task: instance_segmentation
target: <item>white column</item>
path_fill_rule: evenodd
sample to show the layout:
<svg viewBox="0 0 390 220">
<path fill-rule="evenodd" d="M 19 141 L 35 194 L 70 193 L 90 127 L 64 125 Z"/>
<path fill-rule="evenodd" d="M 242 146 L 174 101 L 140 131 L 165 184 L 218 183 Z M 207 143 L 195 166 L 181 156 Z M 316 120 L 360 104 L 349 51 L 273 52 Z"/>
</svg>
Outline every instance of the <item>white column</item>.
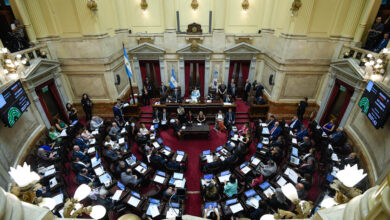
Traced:
<svg viewBox="0 0 390 220">
<path fill-rule="evenodd" d="M 61 99 L 61 101 L 64 107 L 66 107 L 66 104 L 68 101 L 69 100 L 65 94 L 60 77 L 60 73 L 58 72 L 54 74 L 55 83 Z"/>
<path fill-rule="evenodd" d="M 256 65 L 257 56 L 255 54 L 252 58 L 250 65 L 249 73 L 248 78 L 250 82 L 252 82 L 254 78 L 254 76 Z"/>
<path fill-rule="evenodd" d="M 337 75 L 333 72 L 330 77 L 328 84 L 328 87 L 324 95 L 324 99 L 321 101 L 321 105 L 319 110 L 318 112 L 315 120 L 319 123 L 325 110 L 333 88 L 335 84 L 335 75 Z"/>
<path fill-rule="evenodd" d="M 141 90 L 142 92 L 143 85 L 141 73 L 140 68 L 139 62 L 137 58 L 138 57 L 133 57 L 133 60 L 134 68 L 137 80 L 138 92 L 138 97 L 140 97 L 142 93 Z"/>
<path fill-rule="evenodd" d="M 179 84 L 180 82 L 182 96 L 184 96 L 185 92 L 185 77 L 184 62 L 184 58 L 182 55 L 180 58 L 179 69 L 179 71 L 178 71 L 180 75 L 179 78 Z"/>
<path fill-rule="evenodd" d="M 207 97 L 209 89 L 210 77 L 210 56 L 207 56 L 205 59 L 205 69 L 204 80 L 205 78 L 204 83 L 204 97 Z"/>
<path fill-rule="evenodd" d="M 33 89 L 29 91 L 31 92 L 30 93 L 36 106 L 37 106 L 37 108 L 44 122 L 46 127 L 49 129 L 51 126 L 49 119 L 48 119 L 46 114 L 40 102 L 39 98 L 36 93 L 34 89 Z"/>
<path fill-rule="evenodd" d="M 225 85 L 228 85 L 229 69 L 230 67 L 230 56 L 227 55 L 226 57 L 225 64 L 225 72 L 223 76 L 223 79 L 222 79 L 225 83 Z"/>
<path fill-rule="evenodd" d="M 166 85 L 167 84 L 166 73 L 165 63 L 163 58 L 161 55 L 159 58 L 160 71 L 161 81 L 162 82 Z"/>
<path fill-rule="evenodd" d="M 352 110 L 352 109 L 356 103 L 356 101 L 360 92 L 360 90 L 356 88 L 354 90 L 353 96 L 352 96 L 345 112 L 341 121 L 340 122 L 339 126 L 342 127 L 344 127 L 345 124 L 348 119 L 350 114 Z"/>
</svg>

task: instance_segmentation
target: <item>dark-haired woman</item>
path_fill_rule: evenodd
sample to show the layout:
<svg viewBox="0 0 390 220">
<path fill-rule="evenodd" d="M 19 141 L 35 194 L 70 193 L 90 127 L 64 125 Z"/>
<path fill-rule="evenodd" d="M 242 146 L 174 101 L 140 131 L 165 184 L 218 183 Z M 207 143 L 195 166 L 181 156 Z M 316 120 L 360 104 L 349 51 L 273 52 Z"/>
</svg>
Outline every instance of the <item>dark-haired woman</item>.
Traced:
<svg viewBox="0 0 390 220">
<path fill-rule="evenodd" d="M 92 102 L 89 97 L 88 94 L 84 93 L 81 100 L 82 106 L 86 116 L 86 121 L 90 121 L 92 117 Z"/>
<path fill-rule="evenodd" d="M 73 104 L 67 103 L 66 106 L 66 108 L 68 112 L 69 119 L 71 123 L 74 121 L 78 120 L 77 111 L 72 105 Z"/>
</svg>

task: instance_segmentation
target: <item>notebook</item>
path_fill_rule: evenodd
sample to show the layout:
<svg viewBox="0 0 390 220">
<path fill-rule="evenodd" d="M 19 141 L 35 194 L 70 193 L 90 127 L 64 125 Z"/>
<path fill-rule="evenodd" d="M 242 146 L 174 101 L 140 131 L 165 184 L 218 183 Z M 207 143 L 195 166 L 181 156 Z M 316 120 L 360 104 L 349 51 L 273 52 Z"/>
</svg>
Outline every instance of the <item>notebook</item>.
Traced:
<svg viewBox="0 0 390 220">
<path fill-rule="evenodd" d="M 154 181 L 158 183 L 163 184 L 163 183 L 165 180 L 165 178 L 158 175 L 156 175 L 154 179 Z"/>
<path fill-rule="evenodd" d="M 117 201 L 121 200 L 120 199 L 120 195 L 121 196 L 123 191 L 121 190 L 116 190 L 116 191 L 112 197 L 112 200 Z"/>
<path fill-rule="evenodd" d="M 243 210 L 243 208 L 240 203 L 237 203 L 237 204 L 229 206 L 233 214 L 237 213 Z"/>
<path fill-rule="evenodd" d="M 132 205 L 133 207 L 137 207 L 140 202 L 140 200 L 138 198 L 131 196 L 129 200 L 128 199 L 128 204 Z"/>
</svg>

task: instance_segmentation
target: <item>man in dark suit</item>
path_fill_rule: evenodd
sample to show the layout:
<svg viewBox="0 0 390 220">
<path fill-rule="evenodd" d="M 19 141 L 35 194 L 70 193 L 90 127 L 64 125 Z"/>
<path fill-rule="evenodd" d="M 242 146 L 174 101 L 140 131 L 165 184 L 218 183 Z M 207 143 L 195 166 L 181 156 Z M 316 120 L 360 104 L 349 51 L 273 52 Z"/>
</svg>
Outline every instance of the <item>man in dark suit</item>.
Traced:
<svg viewBox="0 0 390 220">
<path fill-rule="evenodd" d="M 301 151 L 305 153 L 309 151 L 309 150 L 312 146 L 312 144 L 310 138 L 308 136 L 304 136 L 303 139 L 303 141 L 298 143 L 299 149 Z"/>
<path fill-rule="evenodd" d="M 349 156 L 344 159 L 342 159 L 341 164 L 342 169 L 345 165 L 350 164 L 348 165 L 352 166 L 358 163 L 357 159 L 356 155 L 358 155 L 354 152 L 353 152 L 349 154 Z"/>
<path fill-rule="evenodd" d="M 227 88 L 225 84 L 224 83 L 223 81 L 218 87 L 218 94 L 220 99 L 224 100 L 227 93 Z"/>
<path fill-rule="evenodd" d="M 110 143 L 109 145 L 108 143 L 107 148 L 105 152 L 105 156 L 107 157 L 112 161 L 114 161 L 122 157 L 118 151 L 114 150 L 113 149 Z"/>
<path fill-rule="evenodd" d="M 182 132 L 181 128 L 182 126 L 179 120 L 177 119 L 175 119 L 175 121 L 173 125 L 174 130 L 176 134 L 177 134 L 180 139 L 181 136 L 181 130 Z"/>
<path fill-rule="evenodd" d="M 151 156 L 150 157 L 150 161 L 154 164 L 158 165 L 160 167 L 164 167 L 164 166 L 166 162 L 166 161 L 157 151 L 153 151 Z"/>
<path fill-rule="evenodd" d="M 251 82 L 250 84 L 249 79 L 247 79 L 244 87 L 244 95 L 243 99 L 245 102 L 249 101 L 248 99 L 250 95 L 251 87 Z"/>
<path fill-rule="evenodd" d="M 231 110 L 233 109 L 229 108 L 227 114 L 226 112 L 225 121 L 225 126 L 230 129 L 231 127 L 231 126 L 235 125 L 235 119 L 236 121 L 235 113 Z"/>
<path fill-rule="evenodd" d="M 161 86 L 159 90 L 160 95 L 160 99 L 166 99 L 168 93 L 168 89 L 167 86 L 165 86 L 163 82 L 161 82 Z"/>
<path fill-rule="evenodd" d="M 271 114 L 269 122 L 267 123 L 267 127 L 270 129 L 273 127 L 276 121 L 275 117 L 276 116 L 272 115 Z"/>
<path fill-rule="evenodd" d="M 176 87 L 172 93 L 172 101 L 175 102 L 180 102 L 181 98 L 181 92 L 182 91 L 178 90 L 178 87 L 177 89 Z"/>
<path fill-rule="evenodd" d="M 236 83 L 235 85 L 234 82 L 231 86 L 231 87 L 228 93 L 232 98 L 232 99 L 236 99 L 237 93 Z"/>
<path fill-rule="evenodd" d="M 302 177 L 307 173 L 311 175 L 313 174 L 314 170 L 314 165 L 313 167 L 314 162 L 314 158 L 313 157 L 309 157 L 307 160 L 307 163 L 302 164 L 297 170 L 297 171 Z"/>
<path fill-rule="evenodd" d="M 300 101 L 299 105 L 298 103 L 297 115 L 300 120 L 303 120 L 303 117 L 305 113 L 306 109 L 306 108 L 308 105 L 308 98 L 306 97 L 301 101 Z"/>
<path fill-rule="evenodd" d="M 80 173 L 77 176 L 78 185 L 79 184 L 87 184 L 87 185 L 94 182 L 95 180 L 95 178 L 90 174 L 89 174 L 87 169 L 82 169 Z"/>
<path fill-rule="evenodd" d="M 277 120 L 274 125 L 271 129 L 270 132 L 270 136 L 272 140 L 276 140 L 277 138 L 281 133 L 281 128 L 279 127 L 279 123 Z"/>
<path fill-rule="evenodd" d="M 169 115 L 164 107 L 161 113 L 160 111 L 159 120 L 161 125 L 163 129 L 167 128 L 169 120 L 170 120 Z"/>
<path fill-rule="evenodd" d="M 262 105 L 266 104 L 266 102 L 264 98 L 262 97 L 264 96 L 258 96 L 260 97 L 256 97 L 254 101 L 254 104 L 258 105 Z"/>
<path fill-rule="evenodd" d="M 89 159 L 89 156 L 87 154 L 87 150 L 81 151 L 79 146 L 78 145 L 74 145 L 73 150 L 73 157 L 78 157 L 80 161 L 85 162 L 83 163 L 88 163 Z"/>
<path fill-rule="evenodd" d="M 161 114 L 159 110 L 157 109 L 159 108 L 155 108 L 154 112 L 153 113 L 153 123 L 157 123 L 155 122 L 159 123 L 160 121 L 160 116 Z"/>
<path fill-rule="evenodd" d="M 83 140 L 85 139 L 82 139 L 80 134 L 77 134 L 75 140 L 75 144 L 79 146 L 80 148 L 84 150 L 84 149 L 88 149 L 89 147 L 85 141 Z"/>
<path fill-rule="evenodd" d="M 290 129 L 294 131 L 295 132 L 299 131 L 301 127 L 302 123 L 302 121 L 298 119 L 298 117 L 297 116 L 293 116 L 293 117 L 289 125 Z"/>
<path fill-rule="evenodd" d="M 123 119 L 123 116 L 121 108 L 121 101 L 118 99 L 113 108 L 114 119 L 117 115 L 120 119 Z"/>
<path fill-rule="evenodd" d="M 85 163 L 81 161 L 80 161 L 79 157 L 73 157 L 72 160 L 73 158 L 73 163 L 72 165 L 74 169 L 78 172 L 81 172 L 82 169 L 87 169 L 90 173 L 92 170 L 92 169 L 90 165 L 90 163 Z"/>
<path fill-rule="evenodd" d="M 138 146 L 143 146 L 145 145 L 147 141 L 147 137 L 140 132 L 138 132 L 137 135 L 136 139 L 135 139 Z"/>
<path fill-rule="evenodd" d="M 230 92 L 232 88 L 235 83 L 235 82 L 234 78 L 232 78 L 230 83 L 228 84 L 227 88 L 228 92 L 227 90 L 228 94 Z"/>
<path fill-rule="evenodd" d="M 256 98 L 260 96 L 263 96 L 263 90 L 264 88 L 259 82 L 255 88 L 255 96 Z"/>
<path fill-rule="evenodd" d="M 333 143 L 337 143 L 342 139 L 343 135 L 343 129 L 342 127 L 338 127 L 336 130 L 336 132 L 335 132 L 330 135 L 329 136 L 331 142 Z"/>
</svg>

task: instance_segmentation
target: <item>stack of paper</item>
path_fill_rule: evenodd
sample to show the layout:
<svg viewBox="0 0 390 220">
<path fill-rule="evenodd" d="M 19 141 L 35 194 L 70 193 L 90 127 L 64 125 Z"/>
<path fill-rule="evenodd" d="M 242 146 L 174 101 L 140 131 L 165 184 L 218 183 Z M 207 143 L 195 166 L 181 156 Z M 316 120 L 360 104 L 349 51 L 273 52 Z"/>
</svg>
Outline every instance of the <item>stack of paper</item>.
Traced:
<svg viewBox="0 0 390 220">
<path fill-rule="evenodd" d="M 245 166 L 242 170 L 241 168 L 241 172 L 244 172 L 242 173 L 247 174 L 250 170 L 251 172 L 251 168 L 247 166 Z"/>
<path fill-rule="evenodd" d="M 295 171 L 290 168 L 287 168 L 284 173 L 285 174 L 296 184 L 298 180 L 298 175 Z"/>
<path fill-rule="evenodd" d="M 167 218 L 175 218 L 179 213 L 179 209 L 170 207 L 167 212 L 166 217 Z"/>
<path fill-rule="evenodd" d="M 177 155 L 176 157 L 176 161 L 179 162 L 181 162 L 183 158 L 183 155 Z"/>
<path fill-rule="evenodd" d="M 134 169 L 140 173 L 144 173 L 146 170 L 146 169 L 139 165 L 140 166 L 138 166 Z"/>
<path fill-rule="evenodd" d="M 275 190 L 274 191 L 273 187 L 271 187 L 267 188 L 264 192 L 264 193 L 268 198 L 268 196 L 272 196 L 274 194 Z"/>
<path fill-rule="evenodd" d="M 120 145 L 124 144 L 125 143 L 125 139 L 124 138 L 120 138 L 118 141 Z"/>
<path fill-rule="evenodd" d="M 44 174 L 45 178 L 47 176 L 53 175 L 52 174 L 56 173 L 56 169 L 54 168 L 52 169 L 47 169 Z"/>
<path fill-rule="evenodd" d="M 259 204 L 259 202 L 256 198 L 252 197 L 248 200 L 249 205 L 255 208 L 256 210 L 258 208 Z"/>
<path fill-rule="evenodd" d="M 92 135 L 98 135 L 99 133 L 99 131 L 98 130 L 94 130 L 93 132 L 92 130 Z"/>
<path fill-rule="evenodd" d="M 229 175 L 221 176 L 218 177 L 219 181 L 222 183 L 229 180 L 230 176 L 230 173 Z"/>
<path fill-rule="evenodd" d="M 149 214 L 153 217 L 151 218 L 154 218 L 160 215 L 160 213 L 157 205 L 153 204 L 150 204 L 148 208 L 147 213 L 151 213 Z"/>
<path fill-rule="evenodd" d="M 158 175 L 156 175 L 154 179 L 154 181 L 158 183 L 163 184 L 165 180 L 165 178 Z"/>
<path fill-rule="evenodd" d="M 92 153 L 96 151 L 95 147 L 90 147 L 92 148 L 89 148 L 87 152 L 88 154 Z"/>
<path fill-rule="evenodd" d="M 286 185 L 287 181 L 281 176 L 277 182 L 277 184 L 281 187 L 285 185 Z"/>
<path fill-rule="evenodd" d="M 112 196 L 112 200 L 117 201 L 121 200 L 120 199 L 120 195 L 121 196 L 123 191 L 121 190 L 116 190 L 115 194 Z"/>
<path fill-rule="evenodd" d="M 121 134 L 125 134 L 126 133 L 126 129 L 124 128 L 122 128 L 121 133 Z"/>
<path fill-rule="evenodd" d="M 96 139 L 90 139 L 89 142 L 92 146 L 93 145 L 96 143 Z"/>
<path fill-rule="evenodd" d="M 214 162 L 213 161 L 213 156 L 211 155 L 206 155 L 207 164 L 208 163 Z"/>
<path fill-rule="evenodd" d="M 95 168 L 94 170 L 96 175 L 99 176 L 103 174 L 104 173 L 104 169 L 103 171 L 102 167 L 98 166 L 100 167 Z"/>
<path fill-rule="evenodd" d="M 260 162 L 260 160 L 259 159 L 255 157 L 251 162 L 253 165 L 257 166 Z"/>
<path fill-rule="evenodd" d="M 233 214 L 237 213 L 243 210 L 243 208 L 240 203 L 239 203 L 229 206 Z"/>
</svg>

